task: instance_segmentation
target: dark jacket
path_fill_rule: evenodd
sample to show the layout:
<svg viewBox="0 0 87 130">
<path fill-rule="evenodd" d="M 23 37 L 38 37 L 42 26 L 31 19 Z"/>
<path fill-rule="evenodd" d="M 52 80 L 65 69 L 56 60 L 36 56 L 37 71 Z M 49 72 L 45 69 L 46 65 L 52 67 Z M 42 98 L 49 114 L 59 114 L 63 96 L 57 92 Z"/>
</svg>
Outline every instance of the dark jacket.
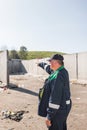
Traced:
<svg viewBox="0 0 87 130">
<path fill-rule="evenodd" d="M 38 64 L 38 66 L 45 70 L 48 74 L 52 74 L 53 72 L 53 70 L 49 67 L 51 66 L 46 63 L 42 62 Z"/>
<path fill-rule="evenodd" d="M 51 120 L 53 119 L 58 111 L 63 110 L 65 111 L 66 109 L 66 104 L 69 103 L 70 97 L 70 93 L 69 78 L 67 70 L 63 67 L 58 69 L 59 70 L 54 73 L 53 72 L 50 68 L 50 67 L 49 65 L 49 69 L 45 69 L 50 71 L 46 71 L 48 72 L 52 72 L 54 74 L 49 73 L 52 74 L 45 80 L 43 88 L 44 88 L 43 96 L 42 97 L 40 101 L 39 100 L 38 110 L 38 114 L 41 116 L 45 116 L 43 117 L 47 116 L 48 119 Z"/>
</svg>

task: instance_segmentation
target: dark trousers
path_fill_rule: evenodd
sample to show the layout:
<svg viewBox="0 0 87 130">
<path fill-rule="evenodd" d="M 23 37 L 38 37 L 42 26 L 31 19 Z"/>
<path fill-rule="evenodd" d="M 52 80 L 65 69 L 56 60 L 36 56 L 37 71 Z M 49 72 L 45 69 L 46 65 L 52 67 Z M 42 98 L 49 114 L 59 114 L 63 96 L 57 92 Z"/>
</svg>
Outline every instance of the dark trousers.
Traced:
<svg viewBox="0 0 87 130">
<path fill-rule="evenodd" d="M 52 124 L 50 128 L 48 129 L 51 130 L 67 130 L 67 125 L 66 121 L 67 123 L 67 118 L 71 108 L 71 103 L 66 106 L 66 110 L 60 110 L 62 109 L 58 110 L 58 111 L 55 116 L 53 120 L 52 119 Z"/>
<path fill-rule="evenodd" d="M 52 120 L 52 124 L 50 128 L 48 129 L 51 130 L 67 130 L 67 127 L 66 122 L 67 118 L 65 114 L 61 115 L 58 114 L 58 117 L 56 117 Z"/>
</svg>

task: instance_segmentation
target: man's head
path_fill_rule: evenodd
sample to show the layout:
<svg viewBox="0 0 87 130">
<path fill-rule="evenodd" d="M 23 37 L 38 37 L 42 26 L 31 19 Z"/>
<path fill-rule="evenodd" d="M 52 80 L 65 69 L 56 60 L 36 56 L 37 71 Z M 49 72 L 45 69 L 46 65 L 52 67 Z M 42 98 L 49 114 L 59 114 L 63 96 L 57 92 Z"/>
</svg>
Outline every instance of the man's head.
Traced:
<svg viewBox="0 0 87 130">
<path fill-rule="evenodd" d="M 64 61 L 63 63 L 64 57 L 63 56 L 59 54 L 56 54 L 54 55 L 49 59 L 50 65 L 51 63 L 50 68 L 54 70 L 55 70 L 59 68 L 60 66 L 64 65 Z"/>
</svg>

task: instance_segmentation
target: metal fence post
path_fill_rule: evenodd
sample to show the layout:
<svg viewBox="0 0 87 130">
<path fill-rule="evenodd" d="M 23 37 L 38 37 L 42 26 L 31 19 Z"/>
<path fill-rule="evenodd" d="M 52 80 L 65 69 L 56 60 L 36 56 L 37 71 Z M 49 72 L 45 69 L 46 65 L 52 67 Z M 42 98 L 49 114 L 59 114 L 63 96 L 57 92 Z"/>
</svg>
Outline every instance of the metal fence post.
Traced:
<svg viewBox="0 0 87 130">
<path fill-rule="evenodd" d="M 76 79 L 78 79 L 78 53 L 76 53 Z"/>
</svg>

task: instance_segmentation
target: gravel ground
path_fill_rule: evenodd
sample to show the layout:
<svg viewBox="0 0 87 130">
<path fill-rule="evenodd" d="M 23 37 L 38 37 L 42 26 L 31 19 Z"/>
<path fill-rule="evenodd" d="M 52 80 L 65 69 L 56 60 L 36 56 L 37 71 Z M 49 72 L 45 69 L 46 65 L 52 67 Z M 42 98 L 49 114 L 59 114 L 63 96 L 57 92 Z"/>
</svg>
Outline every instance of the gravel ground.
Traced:
<svg viewBox="0 0 87 130">
<path fill-rule="evenodd" d="M 0 92 L 0 130 L 47 130 L 45 123 L 45 118 L 39 117 L 37 114 L 38 96 L 38 92 L 39 88 L 43 85 L 43 79 L 40 77 L 35 77 L 28 75 L 13 75 L 15 76 L 10 76 L 10 83 L 15 84 L 19 87 L 15 88 L 14 88 L 8 89 L 2 92 Z M 67 120 L 68 130 L 87 130 L 87 85 L 73 84 L 71 84 L 71 91 L 73 104 L 72 109 Z M 7 110 L 13 112 L 22 110 L 27 112 L 23 114 L 23 119 L 18 122 L 7 118 L 3 119 L 2 112 L 3 110 Z"/>
</svg>

